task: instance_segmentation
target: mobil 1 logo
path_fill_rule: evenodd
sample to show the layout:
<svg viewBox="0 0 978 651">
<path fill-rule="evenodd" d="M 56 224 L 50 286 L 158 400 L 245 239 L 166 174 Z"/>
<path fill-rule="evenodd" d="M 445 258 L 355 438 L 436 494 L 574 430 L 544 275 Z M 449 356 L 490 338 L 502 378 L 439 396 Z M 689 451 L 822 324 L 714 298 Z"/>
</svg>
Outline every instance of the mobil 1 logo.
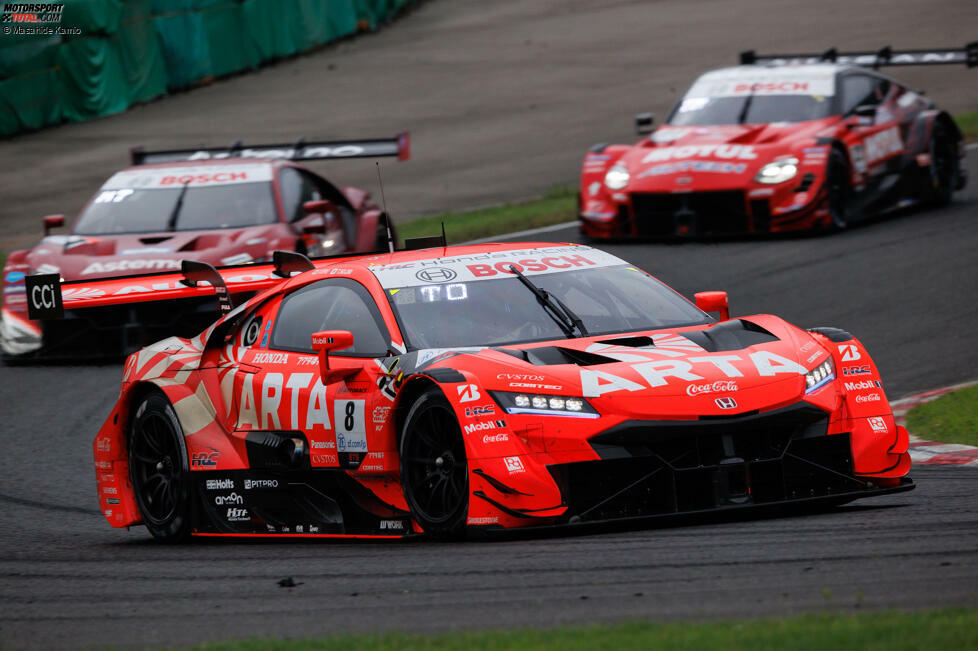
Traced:
<svg viewBox="0 0 978 651">
<path fill-rule="evenodd" d="M 26 276 L 25 281 L 28 303 L 28 314 L 31 320 L 56 319 L 63 318 L 64 313 L 59 273 L 52 274 L 38 274 Z"/>
</svg>

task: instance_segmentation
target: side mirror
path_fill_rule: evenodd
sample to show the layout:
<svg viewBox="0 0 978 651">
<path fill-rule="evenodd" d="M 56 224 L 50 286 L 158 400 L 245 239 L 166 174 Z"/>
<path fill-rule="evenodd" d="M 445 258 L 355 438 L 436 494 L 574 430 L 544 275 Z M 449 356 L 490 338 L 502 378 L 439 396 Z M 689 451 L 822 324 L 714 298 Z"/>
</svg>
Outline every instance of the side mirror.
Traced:
<svg viewBox="0 0 978 651">
<path fill-rule="evenodd" d="M 723 291 L 707 291 L 695 293 L 695 298 L 696 306 L 705 312 L 719 312 L 720 320 L 724 321 L 730 318 L 727 293 Z"/>
<path fill-rule="evenodd" d="M 654 113 L 648 112 L 644 113 L 635 114 L 635 123 L 636 133 L 639 135 L 643 135 L 651 133 L 653 131 Z"/>
<path fill-rule="evenodd" d="M 321 215 L 311 215 L 301 222 L 301 226 L 303 234 L 324 234 L 326 231 L 326 222 Z"/>
<path fill-rule="evenodd" d="M 43 217 L 43 224 L 45 237 L 49 234 L 52 229 L 64 226 L 65 220 L 65 216 L 62 214 L 56 214 Z"/>
<path fill-rule="evenodd" d="M 877 107 L 872 105 L 861 105 L 854 109 L 853 113 L 857 118 L 857 122 L 858 126 L 872 126 L 875 124 L 876 120 Z"/>
<path fill-rule="evenodd" d="M 336 209 L 332 201 L 326 200 L 314 200 L 312 201 L 307 201 L 303 203 L 303 209 L 306 214 L 320 214 L 330 212 Z"/>
<path fill-rule="evenodd" d="M 337 382 L 349 376 L 356 374 L 361 369 L 355 368 L 331 369 L 329 365 L 329 353 L 346 349 L 352 346 L 354 342 L 352 333 L 348 331 L 337 330 L 335 331 L 322 331 L 313 333 L 311 337 L 312 349 L 318 353 L 321 379 L 324 386 Z"/>
</svg>

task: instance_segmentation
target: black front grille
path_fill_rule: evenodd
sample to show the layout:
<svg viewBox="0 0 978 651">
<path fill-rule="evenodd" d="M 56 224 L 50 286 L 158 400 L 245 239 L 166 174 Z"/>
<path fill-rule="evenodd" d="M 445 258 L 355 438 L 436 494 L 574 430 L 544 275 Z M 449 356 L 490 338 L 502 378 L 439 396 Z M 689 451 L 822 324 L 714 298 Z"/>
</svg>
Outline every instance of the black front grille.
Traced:
<svg viewBox="0 0 978 651">
<path fill-rule="evenodd" d="M 744 195 L 742 191 L 716 191 L 712 192 L 669 193 L 634 193 L 631 198 L 635 223 L 639 236 L 728 234 L 743 233 L 750 230 Z"/>
<path fill-rule="evenodd" d="M 629 423 L 592 439 L 592 445 L 603 460 L 550 466 L 569 508 L 568 517 L 589 521 L 690 512 L 736 506 L 766 504 L 845 493 L 860 489 L 863 483 L 853 477 L 849 434 L 827 435 L 827 415 L 813 408 L 802 405 L 771 413 L 731 419 L 678 422 Z"/>
</svg>

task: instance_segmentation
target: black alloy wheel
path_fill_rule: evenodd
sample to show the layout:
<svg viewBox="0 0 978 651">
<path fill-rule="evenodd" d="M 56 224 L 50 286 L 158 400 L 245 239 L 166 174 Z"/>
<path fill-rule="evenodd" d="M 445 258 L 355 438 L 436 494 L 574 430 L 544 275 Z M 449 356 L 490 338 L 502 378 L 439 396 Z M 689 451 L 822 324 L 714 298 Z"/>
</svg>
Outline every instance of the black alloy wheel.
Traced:
<svg viewBox="0 0 978 651">
<path fill-rule="evenodd" d="M 956 182 L 957 170 L 957 162 L 951 140 L 942 124 L 934 125 L 929 147 L 931 163 L 928 170 L 931 184 L 929 200 L 932 205 L 942 207 L 950 203 Z"/>
<path fill-rule="evenodd" d="M 187 453 L 182 428 L 168 399 L 160 393 L 154 391 L 143 398 L 133 414 L 128 443 L 130 474 L 136 500 L 145 526 L 156 539 L 166 542 L 177 542 L 187 539 L 191 529 L 190 506 L 190 482 Z"/>
<path fill-rule="evenodd" d="M 831 218 L 830 228 L 841 231 L 847 227 L 849 218 L 850 173 L 848 160 L 841 150 L 834 148 L 830 151 L 826 174 L 826 182 L 828 206 Z"/>
<path fill-rule="evenodd" d="M 440 539 L 457 539 L 463 537 L 468 510 L 468 469 L 461 431 L 452 407 L 439 389 L 432 387 L 420 396 L 408 413 L 402 435 L 400 447 L 400 465 L 403 490 L 413 516 L 426 533 Z"/>
</svg>

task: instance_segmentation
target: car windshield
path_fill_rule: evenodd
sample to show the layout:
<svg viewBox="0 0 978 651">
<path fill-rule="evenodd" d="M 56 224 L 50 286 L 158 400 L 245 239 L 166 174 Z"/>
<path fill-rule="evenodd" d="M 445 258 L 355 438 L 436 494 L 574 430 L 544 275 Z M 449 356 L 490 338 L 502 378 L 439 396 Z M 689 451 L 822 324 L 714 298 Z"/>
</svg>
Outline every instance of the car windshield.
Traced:
<svg viewBox="0 0 978 651">
<path fill-rule="evenodd" d="M 501 345 L 566 338 L 564 330 L 544 309 L 531 291 L 515 275 L 462 282 L 407 286 L 388 290 L 388 297 L 409 346 L 414 349 Z M 529 275 L 532 283 L 561 301 L 580 319 L 589 335 L 607 334 L 647 330 L 710 322 L 709 317 L 672 290 L 635 267 L 624 265 Z"/>
<path fill-rule="evenodd" d="M 670 115 L 667 124 L 679 126 L 703 126 L 745 123 L 758 124 L 809 121 L 831 116 L 835 91 L 835 69 L 823 66 L 758 68 L 751 65 L 708 72 L 697 79 Z"/>
<path fill-rule="evenodd" d="M 276 213 L 271 182 L 252 182 L 222 185 L 188 186 L 175 221 L 171 225 L 170 220 L 183 187 L 179 185 L 165 188 L 118 188 L 101 190 L 78 219 L 74 232 L 83 235 L 103 235 L 131 233 L 239 228 L 276 222 Z"/>
<path fill-rule="evenodd" d="M 731 97 L 687 97 L 675 108 L 668 122 L 671 126 L 698 126 L 721 125 L 744 123 L 749 124 L 762 124 L 778 122 L 798 122 L 825 118 L 831 114 L 831 98 L 823 96 L 799 95 L 755 95 Z"/>
</svg>

